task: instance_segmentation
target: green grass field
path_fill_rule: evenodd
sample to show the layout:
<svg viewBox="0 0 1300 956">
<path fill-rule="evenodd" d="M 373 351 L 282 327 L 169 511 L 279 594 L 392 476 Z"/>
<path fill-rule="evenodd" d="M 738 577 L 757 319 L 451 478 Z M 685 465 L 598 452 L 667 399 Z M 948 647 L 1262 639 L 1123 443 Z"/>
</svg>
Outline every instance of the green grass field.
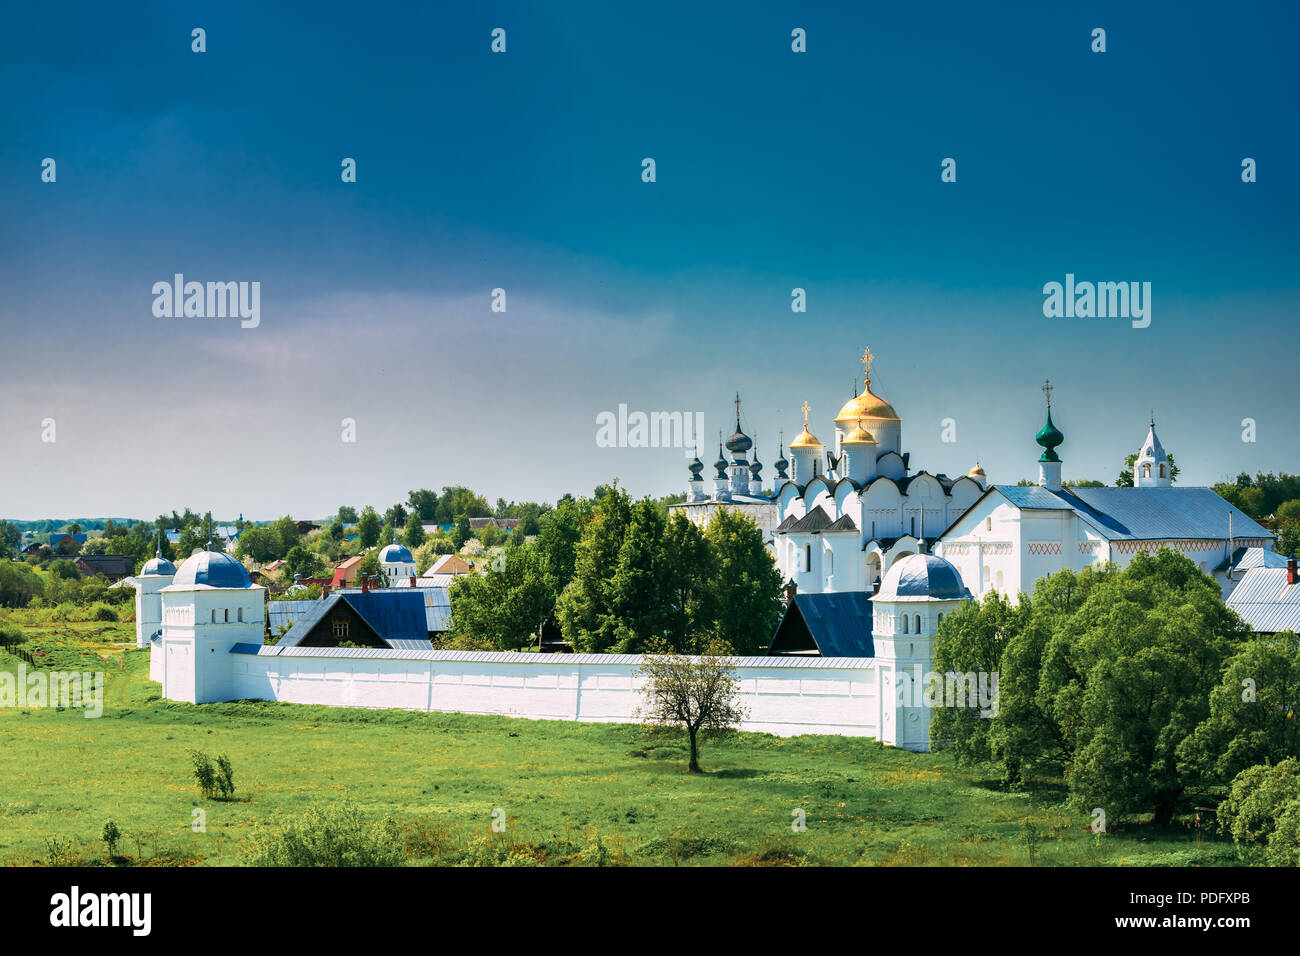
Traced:
<svg viewBox="0 0 1300 956">
<path fill-rule="evenodd" d="M 131 625 L 55 625 L 32 628 L 28 649 L 64 668 L 104 670 L 108 688 L 104 717 L 88 720 L 77 710 L 0 708 L 0 864 L 104 861 L 103 826 L 111 818 L 124 835 L 117 849 L 117 865 L 232 865 L 244 861 L 258 832 L 312 808 L 350 802 L 376 823 L 386 818 L 410 863 L 678 864 L 1067 865 L 1223 865 L 1237 862 L 1231 843 L 1206 832 L 1200 841 L 1186 820 L 1164 832 L 1139 823 L 1100 836 L 1087 832 L 1088 817 L 1065 810 L 1055 788 L 1035 795 L 1003 792 L 995 781 L 956 767 L 947 756 L 901 752 L 864 739 L 812 736 L 790 739 L 747 733 L 704 744 L 701 775 L 686 774 L 682 741 L 652 736 L 638 727 L 248 702 L 195 706 L 163 701 L 148 676 L 148 653 L 111 645 L 129 639 Z M 191 774 L 191 749 L 230 756 L 237 790 L 232 802 L 201 799 Z M 492 814 L 498 807 L 505 813 L 506 832 L 492 833 Z M 206 812 L 206 833 L 191 830 L 195 808 Z M 791 831 L 796 808 L 806 813 L 806 832 Z M 0 650 L 0 669 L 14 671 L 18 660 Z"/>
</svg>

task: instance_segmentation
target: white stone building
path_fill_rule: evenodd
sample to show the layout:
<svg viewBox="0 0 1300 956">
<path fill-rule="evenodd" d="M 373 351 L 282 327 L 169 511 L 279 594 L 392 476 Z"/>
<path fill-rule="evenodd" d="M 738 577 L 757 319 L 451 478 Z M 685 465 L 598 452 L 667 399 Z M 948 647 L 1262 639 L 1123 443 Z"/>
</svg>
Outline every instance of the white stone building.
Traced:
<svg viewBox="0 0 1300 956">
<path fill-rule="evenodd" d="M 1244 547 L 1271 550 L 1276 536 L 1208 488 L 1174 486 L 1172 464 L 1155 433 L 1154 418 L 1134 466 L 1134 487 L 1070 487 L 1062 484 L 1062 461 L 1056 450 L 1065 440 L 1051 419 L 1050 388 L 1046 423 L 1035 438 L 1043 450 L 1039 460 L 1039 483 L 1035 486 L 992 486 L 942 533 L 936 550 L 958 568 L 964 581 L 978 599 L 995 589 L 1015 602 L 1021 592 L 1031 593 L 1038 579 L 1065 568 L 1077 570 L 1110 561 L 1123 568 L 1137 552 L 1153 552 L 1165 547 L 1184 554 L 1218 581 L 1226 598 L 1233 586 L 1228 573 L 1235 552 Z"/>
<path fill-rule="evenodd" d="M 780 573 L 802 593 L 869 591 L 896 562 L 917 552 L 927 524 L 932 534 L 955 520 L 984 493 L 987 477 L 978 463 L 958 479 L 911 469 L 910 454 L 902 450 L 902 420 L 892 405 L 872 392 L 870 374 L 873 357 L 868 349 L 862 357 L 866 374 L 863 391 L 846 402 L 834 419 L 834 445 L 829 452 L 810 430 L 805 401 L 803 431 L 790 443 L 791 475 L 785 475 L 785 459 L 778 460 L 775 499 L 781 519 L 774 533 L 774 552 Z"/>
</svg>

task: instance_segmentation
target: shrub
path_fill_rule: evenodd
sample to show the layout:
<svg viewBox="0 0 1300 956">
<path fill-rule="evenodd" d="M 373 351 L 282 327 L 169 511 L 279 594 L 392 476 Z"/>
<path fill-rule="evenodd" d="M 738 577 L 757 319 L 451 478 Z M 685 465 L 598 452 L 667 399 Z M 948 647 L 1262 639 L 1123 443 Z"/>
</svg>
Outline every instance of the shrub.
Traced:
<svg viewBox="0 0 1300 956">
<path fill-rule="evenodd" d="M 202 797 L 206 799 L 215 798 L 217 788 L 216 779 L 216 773 L 209 757 L 204 753 L 191 749 L 190 754 L 192 762 L 193 774 Z"/>
<path fill-rule="evenodd" d="M 27 637 L 20 628 L 12 626 L 0 625 L 0 647 L 12 647 L 27 642 Z"/>
<path fill-rule="evenodd" d="M 116 846 L 121 836 L 121 832 L 114 821 L 110 820 L 105 823 L 102 833 L 102 840 L 106 845 L 110 861 L 116 854 Z"/>
<path fill-rule="evenodd" d="M 249 864 L 257 866 L 306 866 L 339 867 L 399 866 L 405 862 L 403 842 L 391 820 L 369 822 L 353 804 L 314 808 L 290 819 L 281 826 L 265 828 L 255 839 L 246 859 Z"/>
<path fill-rule="evenodd" d="M 223 800 L 229 800 L 233 798 L 235 790 L 233 782 L 233 771 L 231 763 L 226 754 L 221 754 L 216 759 L 216 769 L 215 784 Z"/>
<path fill-rule="evenodd" d="M 90 618 L 97 621 L 116 622 L 120 619 L 118 613 L 114 608 L 103 602 L 97 602 L 90 608 Z"/>
</svg>

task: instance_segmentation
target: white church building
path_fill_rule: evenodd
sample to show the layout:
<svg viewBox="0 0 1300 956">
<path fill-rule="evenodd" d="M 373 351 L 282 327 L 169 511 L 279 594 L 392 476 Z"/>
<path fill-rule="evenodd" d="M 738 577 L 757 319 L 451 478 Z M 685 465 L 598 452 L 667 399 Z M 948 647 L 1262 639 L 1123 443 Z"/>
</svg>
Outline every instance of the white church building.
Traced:
<svg viewBox="0 0 1300 956">
<path fill-rule="evenodd" d="M 871 391 L 872 353 L 867 349 L 863 356 L 865 379 L 862 392 L 847 400 L 833 420 L 833 443 L 829 449 L 810 431 L 807 402 L 803 403 L 804 427 L 790 446 L 790 475 L 785 474 L 785 459 L 779 460 L 774 499 L 781 520 L 774 532 L 774 553 L 779 571 L 802 593 L 871 591 L 897 561 L 918 553 L 927 526 L 932 536 L 966 511 L 985 491 L 987 477 L 978 462 L 964 475 L 956 478 L 913 469 L 909 452 L 903 451 L 902 420 L 891 404 Z"/>
<path fill-rule="evenodd" d="M 1276 537 L 1208 487 L 1175 487 L 1171 463 L 1155 432 L 1154 414 L 1134 465 L 1132 487 L 1070 487 L 1062 484 L 1062 461 L 1056 449 L 1064 443 L 1064 435 L 1052 422 L 1051 385 L 1046 383 L 1047 421 L 1034 439 L 1041 448 L 1037 486 L 992 486 L 942 533 L 936 550 L 960 570 L 963 580 L 978 599 L 995 589 L 1015 602 L 1021 592 L 1031 593 L 1037 580 L 1066 567 L 1075 570 L 1111 562 L 1123 568 L 1136 553 L 1168 548 L 1185 555 L 1219 583 L 1226 598 L 1234 586 L 1229 573 L 1235 555 L 1250 547 L 1271 551 Z"/>
</svg>

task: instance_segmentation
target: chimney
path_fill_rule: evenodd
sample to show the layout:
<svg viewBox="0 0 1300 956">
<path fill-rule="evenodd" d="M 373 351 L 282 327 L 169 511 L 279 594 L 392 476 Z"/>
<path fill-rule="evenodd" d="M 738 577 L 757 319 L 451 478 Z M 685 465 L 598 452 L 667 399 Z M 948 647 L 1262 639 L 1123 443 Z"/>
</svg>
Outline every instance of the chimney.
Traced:
<svg viewBox="0 0 1300 956">
<path fill-rule="evenodd" d="M 1295 585 L 1297 581 L 1297 560 L 1294 558 L 1289 558 L 1287 564 L 1287 585 Z"/>
<path fill-rule="evenodd" d="M 368 575 L 361 575 L 361 589 L 363 594 L 369 593 L 369 585 L 370 579 Z"/>
<path fill-rule="evenodd" d="M 415 588 L 417 585 L 417 579 L 415 575 L 410 575 L 410 587 Z"/>
<path fill-rule="evenodd" d="M 323 599 L 329 596 L 331 584 L 327 582 L 322 584 L 322 599 Z"/>
</svg>

